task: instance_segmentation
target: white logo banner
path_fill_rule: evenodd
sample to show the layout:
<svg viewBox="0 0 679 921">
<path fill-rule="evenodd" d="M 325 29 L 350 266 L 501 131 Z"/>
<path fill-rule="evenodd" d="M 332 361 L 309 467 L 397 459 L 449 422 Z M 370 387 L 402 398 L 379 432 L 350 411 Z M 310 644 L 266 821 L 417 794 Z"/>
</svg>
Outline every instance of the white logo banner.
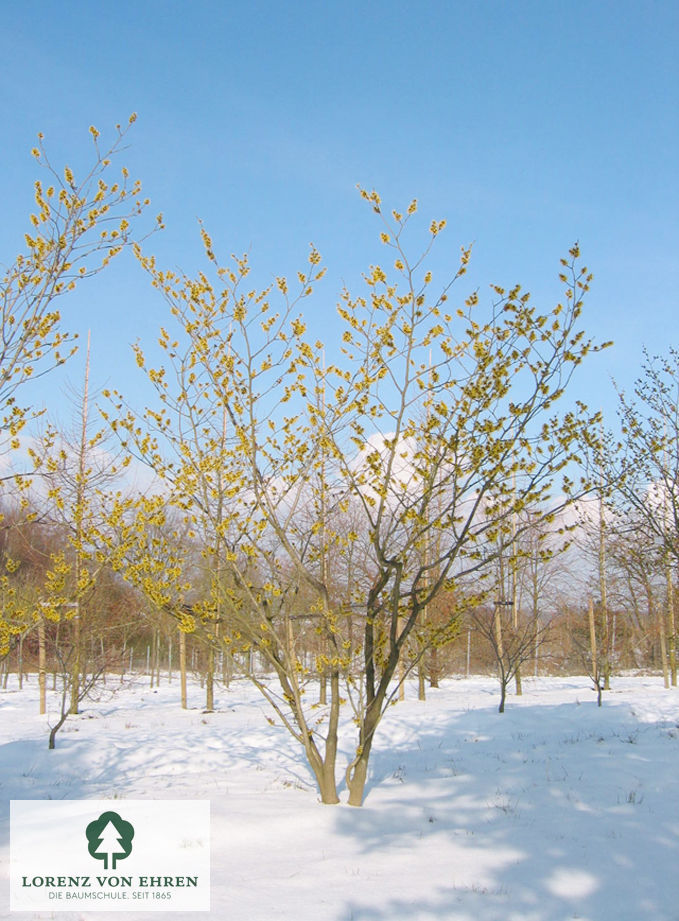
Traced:
<svg viewBox="0 0 679 921">
<path fill-rule="evenodd" d="M 210 911 L 210 801 L 168 800 L 122 800 L 36 800 L 12 801 L 10 805 L 10 906 L 12 911 L 44 910 L 63 911 L 82 909 L 89 911 Z"/>
</svg>

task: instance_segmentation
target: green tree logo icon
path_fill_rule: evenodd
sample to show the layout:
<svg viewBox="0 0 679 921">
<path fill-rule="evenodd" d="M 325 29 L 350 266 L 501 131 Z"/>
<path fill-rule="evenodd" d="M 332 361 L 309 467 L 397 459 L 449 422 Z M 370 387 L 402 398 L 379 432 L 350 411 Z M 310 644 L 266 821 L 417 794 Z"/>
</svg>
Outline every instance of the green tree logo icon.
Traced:
<svg viewBox="0 0 679 921">
<path fill-rule="evenodd" d="M 131 823 L 121 818 L 116 812 L 108 811 L 101 814 L 99 818 L 90 823 L 86 829 L 86 835 L 88 842 L 88 850 L 91 856 L 104 861 L 104 870 L 116 870 L 116 861 L 128 857 L 132 850 L 132 841 L 135 832 Z"/>
</svg>

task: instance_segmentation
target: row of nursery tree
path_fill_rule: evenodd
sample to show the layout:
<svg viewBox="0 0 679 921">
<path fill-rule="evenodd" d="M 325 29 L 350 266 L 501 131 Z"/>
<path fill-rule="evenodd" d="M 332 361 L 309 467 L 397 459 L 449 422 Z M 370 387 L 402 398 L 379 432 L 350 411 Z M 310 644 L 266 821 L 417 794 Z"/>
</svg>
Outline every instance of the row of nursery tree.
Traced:
<svg viewBox="0 0 679 921">
<path fill-rule="evenodd" d="M 315 248 L 293 282 L 282 276 L 262 291 L 251 283 L 247 257 L 221 262 L 204 228 L 205 268 L 193 276 L 166 269 L 149 253 L 151 233 L 141 186 L 116 166 L 127 130 L 118 127 L 114 145 L 104 150 L 93 127 L 94 160 L 83 179 L 51 165 L 41 141 L 33 153 L 42 169 L 25 249 L 2 277 L 0 388 L 5 476 L 2 495 L 0 652 L 4 675 L 39 676 L 42 707 L 51 682 L 62 703 L 49 740 L 96 682 L 176 672 L 186 707 L 186 673 L 201 675 L 207 710 L 214 706 L 214 685 L 240 676 L 253 682 L 305 753 L 324 803 L 338 802 L 337 758 L 341 707 L 351 707 L 358 737 L 345 779 L 351 805 L 361 805 L 373 741 L 383 715 L 411 674 L 419 677 L 420 695 L 446 675 L 493 669 L 500 678 L 500 710 L 510 685 L 520 694 L 522 676 L 560 670 L 589 672 L 600 697 L 616 669 L 662 668 L 667 687 L 676 684 L 674 576 L 678 559 L 679 354 L 646 359 L 633 397 L 619 394 L 619 436 L 612 437 L 599 413 L 568 400 L 568 383 L 601 347 L 583 332 L 582 313 L 591 278 L 576 245 L 560 263 L 560 297 L 551 309 L 537 307 L 523 288 L 492 286 L 488 300 L 463 288 L 471 250 L 464 247 L 449 277 L 435 282 L 428 258 L 446 222 L 433 220 L 414 254 L 405 241 L 417 219 L 416 201 L 403 212 L 385 210 L 376 192 L 360 191 L 376 218 L 385 260 L 367 268 L 361 292 L 341 291 L 331 347 L 309 335 L 303 314 L 325 272 Z M 60 308 L 69 291 L 129 249 L 167 307 L 167 324 L 159 331 L 160 361 L 149 362 L 141 345 L 135 347 L 137 365 L 155 394 L 146 408 L 133 407 L 119 389 L 91 395 L 85 373 L 71 433 L 34 418 L 24 384 L 69 360 L 76 342 L 62 327 Z M 149 471 L 144 489 L 133 486 L 142 467 Z"/>
</svg>

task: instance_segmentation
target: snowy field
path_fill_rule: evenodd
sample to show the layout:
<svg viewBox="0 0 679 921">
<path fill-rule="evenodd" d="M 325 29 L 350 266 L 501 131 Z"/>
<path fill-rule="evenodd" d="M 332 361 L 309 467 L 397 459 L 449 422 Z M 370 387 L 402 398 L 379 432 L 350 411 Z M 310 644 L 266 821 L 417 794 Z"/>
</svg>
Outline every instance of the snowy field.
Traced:
<svg viewBox="0 0 679 921">
<path fill-rule="evenodd" d="M 679 921 L 679 690 L 665 690 L 659 677 L 615 678 L 600 710 L 586 678 L 524 680 L 523 698 L 508 697 L 506 714 L 497 714 L 498 684 L 489 678 L 450 680 L 420 703 L 412 686 L 405 702 L 392 707 L 379 731 L 364 808 L 321 806 L 302 756 L 284 730 L 267 724 L 268 711 L 255 690 L 242 680 L 218 692 L 216 712 L 202 713 L 203 691 L 191 687 L 189 711 L 180 710 L 178 680 L 150 691 L 147 678 L 121 689 L 110 684 L 62 727 L 55 751 L 48 752 L 46 717 L 39 717 L 35 677 L 26 688 L 0 691 L 0 785 L 2 789 L 0 851 L 0 918 L 8 917 L 9 807 L 10 799 L 127 798 L 210 799 L 212 814 L 212 912 L 169 914 L 170 918 L 212 918 L 221 921 L 400 921 Z M 25 919 L 153 919 L 157 914 L 67 911 L 11 914 Z M 345 731 L 344 766 L 354 732 Z"/>
</svg>

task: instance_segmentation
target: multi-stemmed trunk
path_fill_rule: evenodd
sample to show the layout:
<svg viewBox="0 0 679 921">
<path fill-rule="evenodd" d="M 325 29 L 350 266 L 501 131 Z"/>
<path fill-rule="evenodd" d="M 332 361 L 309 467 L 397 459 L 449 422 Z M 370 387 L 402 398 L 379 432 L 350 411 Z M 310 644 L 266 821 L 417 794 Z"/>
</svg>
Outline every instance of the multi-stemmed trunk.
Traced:
<svg viewBox="0 0 679 921">
<path fill-rule="evenodd" d="M 364 644 L 364 662 L 366 695 L 365 708 L 359 720 L 359 737 L 355 756 L 346 771 L 346 782 L 349 793 L 348 804 L 354 806 L 361 806 L 363 802 L 371 752 L 375 734 L 390 698 L 390 683 L 398 672 L 401 687 L 406 673 L 400 674 L 403 653 L 409 636 L 415 626 L 423 608 L 414 603 L 407 616 L 400 616 L 397 604 L 391 614 L 390 649 L 378 681 L 375 663 L 375 637 L 376 615 L 369 615 L 366 620 Z M 374 604 L 384 585 L 376 584 L 371 592 L 368 609 L 375 609 Z"/>
<path fill-rule="evenodd" d="M 340 705 L 340 683 L 339 674 L 335 669 L 329 676 L 328 682 L 330 693 L 330 709 L 328 729 L 324 742 L 324 750 L 322 755 L 309 733 L 305 747 L 307 758 L 315 776 L 322 804 L 339 804 L 336 781 L 336 765 L 338 746 L 338 732 Z"/>
<path fill-rule="evenodd" d="M 348 804 L 359 808 L 363 802 L 369 762 L 374 736 L 382 714 L 378 698 L 374 698 L 368 706 L 359 730 L 359 742 L 354 760 L 349 766 L 346 773 L 346 782 L 349 793 Z"/>
</svg>

